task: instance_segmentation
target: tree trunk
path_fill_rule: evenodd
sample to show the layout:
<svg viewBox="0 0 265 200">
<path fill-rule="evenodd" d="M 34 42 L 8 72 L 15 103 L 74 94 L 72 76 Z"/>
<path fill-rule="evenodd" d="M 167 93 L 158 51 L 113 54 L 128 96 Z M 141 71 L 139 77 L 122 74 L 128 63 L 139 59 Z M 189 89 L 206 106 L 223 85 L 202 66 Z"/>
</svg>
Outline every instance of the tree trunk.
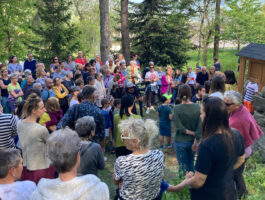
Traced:
<svg viewBox="0 0 265 200">
<path fill-rule="evenodd" d="M 214 49 L 213 56 L 216 57 L 214 56 L 218 57 L 219 49 L 220 33 L 220 20 L 221 4 L 221 0 L 216 0 L 216 4 L 215 17 L 215 26 L 214 43 Z"/>
<path fill-rule="evenodd" d="M 207 68 L 207 58 L 208 48 L 210 41 L 211 36 L 212 34 L 212 30 L 210 29 L 207 36 L 204 47 L 204 53 L 203 62 L 203 66 L 206 66 Z"/>
<path fill-rule="evenodd" d="M 99 0 L 100 16 L 100 33 L 101 37 L 100 46 L 100 50 L 102 62 L 105 63 L 107 60 L 110 53 L 110 26 L 109 7 L 109 0 Z"/>
<path fill-rule="evenodd" d="M 122 44 L 122 52 L 126 61 L 127 66 L 128 65 L 130 61 L 130 47 L 129 34 L 129 30 L 128 13 L 128 0 L 121 0 L 121 26 Z"/>
</svg>

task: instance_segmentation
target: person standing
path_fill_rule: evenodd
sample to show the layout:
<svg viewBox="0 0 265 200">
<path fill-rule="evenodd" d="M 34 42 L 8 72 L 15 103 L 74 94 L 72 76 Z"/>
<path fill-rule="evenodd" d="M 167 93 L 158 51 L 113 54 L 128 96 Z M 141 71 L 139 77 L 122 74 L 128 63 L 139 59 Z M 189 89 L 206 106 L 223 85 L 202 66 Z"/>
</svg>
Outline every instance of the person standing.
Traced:
<svg viewBox="0 0 265 200">
<path fill-rule="evenodd" d="M 221 71 L 221 65 L 218 60 L 218 57 L 214 57 L 213 62 L 214 60 L 214 66 L 216 70 L 217 71 Z"/>
<path fill-rule="evenodd" d="M 138 82 L 138 70 L 136 66 L 136 62 L 135 61 L 131 61 L 129 66 L 127 68 L 127 75 L 126 73 L 127 77 L 127 81 L 129 82 L 133 82 L 131 83 L 137 84 Z"/>
<path fill-rule="evenodd" d="M 3 112 L 3 108 L 0 103 L 0 128 L 1 126 L 0 133 L 0 149 L 15 148 L 15 144 L 14 139 L 16 137 L 17 133 L 16 119 L 14 115 L 12 114 L 4 114 Z"/>
<path fill-rule="evenodd" d="M 82 69 L 84 67 L 87 62 L 87 59 L 83 57 L 83 55 L 82 51 L 78 51 L 78 56 L 75 60 L 76 65 L 78 63 L 82 65 Z"/>
<path fill-rule="evenodd" d="M 207 71 L 205 70 L 207 70 L 206 67 L 202 67 L 202 71 L 197 74 L 196 79 L 197 86 L 200 85 L 204 86 L 204 82 L 209 80 L 209 75 Z"/>
<path fill-rule="evenodd" d="M 46 154 L 46 142 L 49 136 L 49 133 L 46 127 L 42 126 L 36 122 L 38 118 L 40 118 L 46 110 L 43 102 L 41 98 L 34 94 L 33 94 L 28 97 L 23 107 L 22 120 L 18 121 L 17 128 L 20 144 L 21 144 L 23 160 L 24 160 L 23 165 L 23 170 L 21 180 L 31 180 L 37 184 L 41 178 L 55 178 L 55 173 L 53 167 L 50 166 L 50 162 Z"/>
<path fill-rule="evenodd" d="M 257 94 L 258 90 L 258 84 L 252 81 L 251 81 L 247 84 L 246 89 L 246 93 L 244 97 L 244 104 L 248 110 L 249 112 L 253 114 L 254 113 L 254 109 L 252 101 L 253 100 L 253 96 Z"/>
<path fill-rule="evenodd" d="M 73 72 L 75 69 L 75 63 L 72 59 L 72 55 L 70 53 L 69 55 L 68 53 L 67 58 L 65 62 L 65 66 L 69 71 Z"/>
<path fill-rule="evenodd" d="M 239 196 L 240 198 L 247 193 L 247 191 L 243 175 L 245 164 L 248 158 L 251 156 L 252 152 L 252 145 L 254 141 L 260 138 L 260 136 L 264 134 L 263 132 L 253 117 L 244 105 L 242 105 L 242 98 L 239 92 L 234 91 L 230 90 L 231 91 L 226 91 L 224 94 L 224 101 L 227 107 L 228 112 L 229 116 L 229 126 L 238 130 L 241 134 L 244 140 L 244 144 L 245 160 L 241 167 L 234 171 L 234 178 Z"/>
<path fill-rule="evenodd" d="M 25 60 L 24 65 L 24 71 L 28 69 L 31 70 L 32 73 L 34 74 L 36 70 L 36 64 L 37 62 L 34 58 L 33 60 L 33 55 L 30 51 L 27 56 L 29 57 Z"/>
<path fill-rule="evenodd" d="M 55 94 L 55 97 L 59 100 L 60 106 L 63 111 L 63 114 L 65 114 L 69 107 L 68 102 L 68 98 L 69 92 L 65 86 L 61 83 L 61 79 L 57 78 L 54 78 L 53 81 L 54 87 L 53 85 L 53 90 Z"/>
<path fill-rule="evenodd" d="M 11 81 L 7 88 L 9 95 L 7 99 L 8 104 L 10 109 L 10 112 L 14 112 L 15 108 L 15 103 L 17 102 L 21 102 L 24 94 L 18 82 L 18 75 L 14 73 L 10 76 Z"/>
<path fill-rule="evenodd" d="M 173 113 L 173 122 L 175 126 L 175 144 L 176 156 L 179 164 L 178 171 L 180 177 L 185 176 L 185 172 L 190 172 L 190 171 L 194 172 L 194 163 L 195 147 L 201 136 L 201 127 L 200 110 L 200 106 L 190 101 L 191 97 L 191 88 L 187 85 L 180 85 L 178 93 L 178 97 L 181 101 L 181 104 L 175 106 Z"/>
<path fill-rule="evenodd" d="M 55 71 L 55 66 L 58 65 L 59 65 L 59 61 L 58 56 L 54 56 L 51 64 L 50 67 L 51 74 L 53 74 Z"/>
<path fill-rule="evenodd" d="M 22 71 L 22 66 L 18 63 L 17 62 L 17 58 L 16 56 L 12 56 L 10 59 L 8 66 L 8 72 L 9 74 L 14 73 L 18 73 L 19 77 L 22 75 L 23 69 Z"/>
<path fill-rule="evenodd" d="M 8 76 L 8 70 L 4 68 L 2 68 L 1 73 L 0 85 L 1 91 L 1 103 L 3 107 L 3 112 L 6 113 L 10 113 L 10 109 L 8 105 L 7 106 L 8 92 L 8 86 L 11 82 L 10 78 Z"/>
<path fill-rule="evenodd" d="M 105 124 L 104 115 L 101 109 L 100 109 L 94 104 L 95 102 L 96 94 L 96 90 L 94 86 L 93 86 L 88 85 L 83 88 L 82 92 L 83 96 L 83 99 L 81 104 L 77 104 L 71 107 L 70 107 L 57 126 L 57 129 L 64 128 L 68 126 L 73 129 L 75 128 L 75 122 L 80 118 L 86 116 L 93 116 L 96 123 L 96 128 L 95 135 L 93 138 L 96 142 L 100 143 L 100 142 L 104 141 L 105 133 Z"/>
<path fill-rule="evenodd" d="M 188 70 L 187 75 L 188 80 L 188 85 L 189 85 L 192 91 L 192 96 L 196 95 L 195 94 L 196 79 L 196 76 L 194 72 L 192 72 L 192 68 L 190 67 L 188 67 L 187 72 Z"/>
</svg>

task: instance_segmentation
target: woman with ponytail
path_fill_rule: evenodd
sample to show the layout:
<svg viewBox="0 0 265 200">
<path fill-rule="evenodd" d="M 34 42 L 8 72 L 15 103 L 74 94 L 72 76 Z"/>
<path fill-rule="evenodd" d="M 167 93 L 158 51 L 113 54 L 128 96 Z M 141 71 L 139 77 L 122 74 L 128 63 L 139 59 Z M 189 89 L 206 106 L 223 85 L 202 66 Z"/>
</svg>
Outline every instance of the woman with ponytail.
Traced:
<svg viewBox="0 0 265 200">
<path fill-rule="evenodd" d="M 113 134 L 116 150 L 115 148 L 116 156 L 117 157 L 127 155 L 131 153 L 131 151 L 127 149 L 124 143 L 121 139 L 121 133 L 119 129 L 118 128 L 118 124 L 119 124 L 121 120 L 128 119 L 129 117 L 138 118 L 142 118 L 138 115 L 136 115 L 132 113 L 132 110 L 134 106 L 134 101 L 135 99 L 133 95 L 129 94 L 122 96 L 121 102 L 120 113 L 114 115 L 114 125 Z"/>
<path fill-rule="evenodd" d="M 185 172 L 194 171 L 194 158 L 197 141 L 201 138 L 201 129 L 200 110 L 200 106 L 190 101 L 192 94 L 191 89 L 189 85 L 184 84 L 179 87 L 178 96 L 181 102 L 181 104 L 175 106 L 173 113 L 173 122 L 175 126 L 175 145 L 176 155 L 178 162 L 179 166 L 178 167 L 179 177 L 185 176 Z"/>
<path fill-rule="evenodd" d="M 17 128 L 19 139 L 21 144 L 23 160 L 23 170 L 21 180 L 29 180 L 33 181 L 37 184 L 41 178 L 54 178 L 54 171 L 52 167 L 50 167 L 50 163 L 46 154 L 46 142 L 49 135 L 47 128 L 37 123 L 37 119 L 41 117 L 46 110 L 43 103 L 42 99 L 35 94 L 31 94 L 27 99 L 23 107 L 22 115 L 21 119 L 18 123 Z"/>
</svg>

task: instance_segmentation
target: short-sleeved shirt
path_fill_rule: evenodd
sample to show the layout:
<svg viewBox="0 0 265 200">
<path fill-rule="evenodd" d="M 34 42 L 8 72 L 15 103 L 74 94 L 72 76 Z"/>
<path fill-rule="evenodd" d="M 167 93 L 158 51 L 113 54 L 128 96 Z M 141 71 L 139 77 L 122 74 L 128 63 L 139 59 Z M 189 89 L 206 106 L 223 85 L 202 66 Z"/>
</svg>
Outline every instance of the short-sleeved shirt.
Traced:
<svg viewBox="0 0 265 200">
<path fill-rule="evenodd" d="M 75 62 L 73 61 L 72 60 L 69 64 L 66 60 L 65 63 L 65 67 L 68 68 L 69 71 L 74 71 L 75 69 Z"/>
<path fill-rule="evenodd" d="M 191 98 L 191 102 L 200 104 L 202 100 L 202 98 L 197 98 L 197 96 L 195 95 Z"/>
<path fill-rule="evenodd" d="M 75 63 L 78 63 L 84 65 L 87 63 L 87 59 L 83 58 L 76 58 L 75 61 Z"/>
<path fill-rule="evenodd" d="M 220 71 L 221 69 L 221 64 L 218 62 L 214 63 L 214 64 L 216 71 Z"/>
<path fill-rule="evenodd" d="M 157 78 L 158 76 L 159 78 L 159 75 L 156 71 L 152 72 L 150 71 L 145 74 L 145 79 L 148 79 L 148 81 L 151 81 Z M 151 83 L 152 86 L 154 86 L 158 83 L 156 82 Z"/>
<path fill-rule="evenodd" d="M 35 183 L 31 181 L 18 181 L 11 184 L 1 184 L 0 187 L 0 199 L 7 200 L 15 200 L 13 199 L 20 200 L 29 200 L 31 195 L 36 188 L 37 188 Z"/>
<path fill-rule="evenodd" d="M 258 92 L 258 85 L 257 83 L 253 83 L 249 82 L 246 87 L 246 94 L 244 98 L 244 100 L 249 101 L 247 102 L 252 102 L 253 96 L 256 95 L 254 94 Z"/>
<path fill-rule="evenodd" d="M 160 105 L 158 109 L 159 117 L 159 126 L 171 126 L 171 122 L 169 118 L 169 115 L 172 114 L 171 108 L 167 105 Z"/>
<path fill-rule="evenodd" d="M 244 144 L 243 139 L 241 135 L 237 130 L 233 129 L 232 138 L 232 144 L 228 144 L 228 143 L 225 139 L 225 134 L 215 134 L 206 139 L 202 141 L 199 147 L 197 160 L 195 170 L 207 176 L 206 180 L 204 184 L 201 188 L 197 189 L 191 189 L 191 199 L 202 200 L 221 200 L 225 199 L 225 191 L 230 188 L 233 189 L 233 167 L 236 162 L 238 157 L 244 155 Z M 227 144 L 231 147 L 233 143 L 234 150 L 228 152 L 226 144 Z"/>
<path fill-rule="evenodd" d="M 200 84 L 200 85 L 204 85 L 204 82 L 209 80 L 209 76 L 207 71 L 204 75 L 202 72 L 200 72 L 197 74 L 196 81 L 196 82 Z"/>
<path fill-rule="evenodd" d="M 15 86 L 10 83 L 7 88 L 7 89 L 9 93 L 14 90 L 21 90 L 21 88 L 18 82 L 16 85 L 17 86 Z M 22 101 L 22 97 L 20 97 L 19 96 L 18 101 Z"/>
<path fill-rule="evenodd" d="M 195 84 L 196 76 L 194 72 L 192 72 L 188 74 L 188 76 L 190 79 L 191 80 L 187 83 L 190 85 L 194 85 Z"/>
<path fill-rule="evenodd" d="M 22 67 L 18 62 L 17 64 L 9 63 L 8 66 L 8 72 L 9 74 L 15 72 L 22 72 Z"/>
<path fill-rule="evenodd" d="M 164 166 L 163 159 L 164 161 L 164 156 L 162 152 L 158 150 L 151 150 L 144 154 L 138 155 L 130 154 L 126 156 L 122 156 L 118 157 L 115 163 L 114 168 L 114 176 L 116 181 L 122 179 L 122 186 L 120 190 L 120 195 L 123 199 L 130 200 L 146 200 L 155 199 L 159 194 L 160 190 L 160 186 L 164 170 Z"/>
</svg>

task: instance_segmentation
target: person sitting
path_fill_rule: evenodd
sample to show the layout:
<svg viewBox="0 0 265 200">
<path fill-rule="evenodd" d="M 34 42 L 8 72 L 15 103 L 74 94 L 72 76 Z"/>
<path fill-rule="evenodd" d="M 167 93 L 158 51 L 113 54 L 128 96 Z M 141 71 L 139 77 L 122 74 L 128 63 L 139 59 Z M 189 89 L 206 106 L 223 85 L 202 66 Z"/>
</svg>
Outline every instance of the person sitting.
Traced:
<svg viewBox="0 0 265 200">
<path fill-rule="evenodd" d="M 120 189 L 117 192 L 117 199 L 126 199 L 143 200 L 141 199 L 156 200 L 161 199 L 160 192 L 160 186 L 164 170 L 164 156 L 162 151 L 158 150 L 150 150 L 149 148 L 151 141 L 154 136 L 158 134 L 158 128 L 155 121 L 148 119 L 145 121 L 131 117 L 131 118 L 121 121 L 118 126 L 120 130 L 121 134 L 121 138 L 128 149 L 132 151 L 132 153 L 126 156 L 121 156 L 116 159 L 114 167 L 114 171 L 113 180 L 116 185 L 121 185 Z"/>
<path fill-rule="evenodd" d="M 63 79 L 65 75 L 62 71 L 61 66 L 58 64 L 54 66 L 55 70 L 55 71 L 52 76 L 54 80 L 55 77 L 56 78 Z"/>
<path fill-rule="evenodd" d="M 40 83 L 44 89 L 45 85 L 45 81 L 47 78 L 46 73 L 44 69 L 40 67 L 40 69 L 39 67 L 36 71 L 36 75 L 37 79 L 36 78 L 36 83 Z"/>
<path fill-rule="evenodd" d="M 100 200 L 109 200 L 109 191 L 107 185 L 94 175 L 91 174 L 83 176 L 77 177 L 77 172 L 80 165 L 80 139 L 75 131 L 68 128 L 64 128 L 54 132 L 48 139 L 47 144 L 48 156 L 52 163 L 55 169 L 59 173 L 59 177 L 56 179 L 47 179 L 45 178 L 41 179 L 38 185 L 37 190 L 34 191 L 31 197 L 31 200 L 41 200 L 64 199 L 67 197 L 68 200 L 77 200 L 75 199 L 89 200 L 93 199 Z"/>
<path fill-rule="evenodd" d="M 94 174 L 94 175 L 98 176 L 98 170 L 103 170 L 105 167 L 104 155 L 99 144 L 91 141 L 92 137 L 95 135 L 95 131 L 96 125 L 93 117 L 89 116 L 85 116 L 77 120 L 76 124 L 75 125 L 75 129 L 79 136 L 80 137 L 82 138 L 80 151 L 81 161 L 80 165 L 78 169 L 78 175 Z"/>
<path fill-rule="evenodd" d="M 205 95 L 205 90 L 204 86 L 200 85 L 199 84 L 195 90 L 196 94 L 197 95 L 195 95 L 191 98 L 191 102 L 200 104 L 202 100 L 203 95 Z"/>
<path fill-rule="evenodd" d="M 1 165 L 0 176 L 0 199 L 5 200 L 29 200 L 32 193 L 36 188 L 36 184 L 34 182 L 30 181 L 18 181 L 16 180 L 20 179 L 23 168 L 22 159 L 19 150 L 15 149 L 2 149 L 4 150 L 0 150 L 0 161 Z"/>
</svg>

